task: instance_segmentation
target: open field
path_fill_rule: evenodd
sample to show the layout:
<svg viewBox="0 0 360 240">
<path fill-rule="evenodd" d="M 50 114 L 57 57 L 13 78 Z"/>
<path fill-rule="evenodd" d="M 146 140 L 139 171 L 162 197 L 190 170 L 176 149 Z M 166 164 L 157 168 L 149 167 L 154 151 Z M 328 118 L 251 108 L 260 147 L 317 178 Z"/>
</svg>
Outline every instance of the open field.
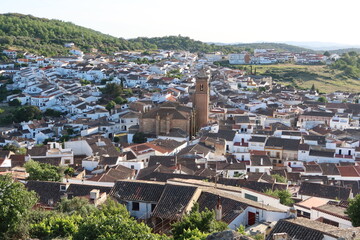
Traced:
<svg viewBox="0 0 360 240">
<path fill-rule="evenodd" d="M 327 93 L 332 92 L 339 90 L 341 91 L 360 92 L 360 80 L 354 79 L 345 78 L 341 75 L 339 71 L 332 69 L 325 65 L 306 65 L 284 64 L 278 64 L 274 65 L 252 65 L 253 73 L 256 69 L 256 74 L 261 74 L 268 75 L 272 76 L 274 81 L 287 85 L 292 85 L 301 88 L 310 88 L 314 84 L 317 89 L 321 92 Z M 248 71 L 250 69 L 250 65 L 236 65 L 236 68 L 246 67 Z"/>
</svg>

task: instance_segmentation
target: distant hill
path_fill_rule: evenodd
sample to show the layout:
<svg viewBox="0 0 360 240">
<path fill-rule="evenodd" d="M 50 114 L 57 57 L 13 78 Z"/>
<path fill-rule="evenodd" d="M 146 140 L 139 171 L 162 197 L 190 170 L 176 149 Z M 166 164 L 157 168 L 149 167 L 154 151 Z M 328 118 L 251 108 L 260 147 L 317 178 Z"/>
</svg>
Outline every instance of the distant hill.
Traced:
<svg viewBox="0 0 360 240">
<path fill-rule="evenodd" d="M 333 42 L 323 42 L 313 41 L 311 42 L 307 41 L 303 42 L 291 41 L 287 41 L 289 42 L 284 42 L 284 43 L 301 47 L 312 49 L 312 50 L 322 52 L 327 51 L 331 51 L 341 49 L 360 48 L 360 45 L 349 44 L 345 44 Z"/>
<path fill-rule="evenodd" d="M 144 43 L 155 45 L 160 49 L 173 50 L 186 50 L 192 52 L 200 52 L 207 53 L 220 51 L 225 53 L 234 52 L 240 52 L 245 50 L 245 48 L 237 46 L 229 45 L 222 45 L 210 44 L 199 41 L 194 40 L 188 37 L 180 36 L 181 35 L 177 36 L 155 37 L 151 38 L 141 37 L 128 40 L 133 43 L 137 43 L 141 45 Z"/>
<path fill-rule="evenodd" d="M 122 38 L 118 38 L 87 28 L 76 25 L 72 23 L 58 20 L 53 20 L 15 13 L 10 13 L 6 14 L 0 14 L 0 47 L 5 48 L 13 48 L 21 50 L 25 50 L 47 56 L 51 56 L 64 54 L 68 54 L 68 49 L 64 47 L 65 43 L 73 42 L 79 48 L 85 52 L 90 52 L 93 47 L 101 52 L 106 53 L 110 53 L 122 50 L 139 50 L 158 49 L 181 50 L 185 50 L 193 52 L 212 52 L 216 51 L 231 52 L 238 52 L 244 50 L 243 48 L 230 46 L 217 46 L 213 44 L 208 44 L 185 37 L 181 36 L 172 36 L 153 38 L 139 38 L 128 40 Z"/>
<path fill-rule="evenodd" d="M 346 53 L 351 52 L 355 52 L 360 53 L 360 48 L 346 48 L 344 49 L 331 50 L 327 52 L 338 54 L 340 55 Z"/>
<path fill-rule="evenodd" d="M 15 13 L 10 13 L 6 14 L 0 14 L 0 47 L 5 48 L 13 48 L 21 50 L 25 50 L 47 56 L 68 54 L 68 49 L 64 47 L 64 43 L 73 42 L 78 47 L 85 52 L 90 52 L 93 47 L 101 52 L 106 53 L 110 53 L 122 50 L 142 50 L 155 49 L 186 50 L 192 52 L 202 52 L 206 53 L 220 51 L 225 53 L 234 52 L 240 52 L 248 48 L 273 48 L 284 51 L 304 51 L 305 49 L 283 44 L 261 43 L 249 44 L 227 45 L 208 44 L 203 42 L 194 40 L 188 37 L 180 36 L 172 36 L 148 38 L 141 37 L 128 40 L 122 38 L 118 38 L 87 28 L 76 25 L 72 23 L 58 20 L 53 20 Z"/>
<path fill-rule="evenodd" d="M 148 38 L 141 37 L 127 40 L 109 35 L 87 28 L 76 25 L 72 23 L 59 20 L 53 20 L 15 13 L 9 13 L 7 14 L 0 14 L 0 49 L 9 48 L 28 51 L 48 56 L 68 54 L 68 48 L 63 47 L 65 43 L 73 42 L 76 46 L 85 52 L 90 52 L 93 48 L 98 50 L 102 53 L 111 53 L 123 50 L 144 50 L 157 49 L 180 50 L 186 50 L 192 52 L 198 52 L 207 53 L 220 51 L 226 54 L 232 52 L 236 53 L 246 50 L 251 51 L 256 48 L 266 48 L 292 52 L 313 51 L 309 49 L 282 43 L 252 43 L 224 44 L 206 43 L 182 36 L 172 36 Z M 347 50 L 342 50 L 330 51 L 340 53 Z"/>
<path fill-rule="evenodd" d="M 239 44 L 231 45 L 232 46 L 245 48 L 254 49 L 274 49 L 279 51 L 298 52 L 304 52 L 302 51 L 310 52 L 314 52 L 313 50 L 306 48 L 296 46 L 283 43 L 243 43 Z"/>
<path fill-rule="evenodd" d="M 9 14 L 0 14 L 0 46 L 5 48 L 9 46 L 42 54 L 47 56 L 52 55 L 64 54 L 69 51 L 64 47 L 64 43 L 71 42 L 75 43 L 78 47 L 84 51 L 89 52 L 91 48 L 95 48 L 102 52 L 108 53 L 120 50 L 131 50 L 141 48 L 144 46 L 139 46 L 124 39 L 118 38 L 108 35 L 83 27 L 78 26 L 73 23 L 34 17 L 30 15 L 16 14 L 11 13 Z M 157 46 L 146 46 L 148 48 L 155 47 Z"/>
</svg>

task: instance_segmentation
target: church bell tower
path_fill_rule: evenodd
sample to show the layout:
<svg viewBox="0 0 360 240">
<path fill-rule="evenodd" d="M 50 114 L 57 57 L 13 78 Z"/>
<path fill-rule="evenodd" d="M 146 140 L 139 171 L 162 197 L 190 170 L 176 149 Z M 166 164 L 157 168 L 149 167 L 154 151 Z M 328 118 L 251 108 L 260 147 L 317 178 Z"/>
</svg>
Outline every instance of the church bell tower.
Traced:
<svg viewBox="0 0 360 240">
<path fill-rule="evenodd" d="M 198 129 L 207 125 L 209 120 L 208 118 L 209 114 L 209 106 L 210 98 L 209 100 L 210 92 L 209 85 L 210 77 L 205 70 L 206 69 L 201 69 L 199 73 L 197 74 L 196 79 L 196 86 L 194 96 L 194 106 L 196 113 L 196 128 Z"/>
</svg>

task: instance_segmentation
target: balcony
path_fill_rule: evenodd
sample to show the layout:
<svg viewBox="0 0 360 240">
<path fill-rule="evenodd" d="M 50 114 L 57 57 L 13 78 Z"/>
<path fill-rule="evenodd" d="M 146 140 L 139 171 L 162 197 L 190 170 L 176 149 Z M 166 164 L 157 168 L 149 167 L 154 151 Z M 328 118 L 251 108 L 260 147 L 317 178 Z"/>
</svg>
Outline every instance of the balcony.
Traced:
<svg viewBox="0 0 360 240">
<path fill-rule="evenodd" d="M 236 142 L 235 141 L 234 146 L 243 147 L 247 147 L 250 145 L 248 143 L 242 142 Z"/>
<path fill-rule="evenodd" d="M 353 159 L 353 156 L 351 155 L 335 154 L 335 157 L 338 158 L 342 158 Z"/>
</svg>

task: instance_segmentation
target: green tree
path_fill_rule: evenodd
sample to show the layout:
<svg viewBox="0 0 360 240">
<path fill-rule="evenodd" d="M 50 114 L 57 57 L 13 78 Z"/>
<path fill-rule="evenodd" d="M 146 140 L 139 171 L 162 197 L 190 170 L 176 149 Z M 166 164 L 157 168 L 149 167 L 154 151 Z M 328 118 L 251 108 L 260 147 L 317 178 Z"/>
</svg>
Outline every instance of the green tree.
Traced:
<svg viewBox="0 0 360 240">
<path fill-rule="evenodd" d="M 10 106 L 21 106 L 21 101 L 18 99 L 14 99 L 8 102 L 9 107 Z"/>
<path fill-rule="evenodd" d="M 46 109 L 46 111 L 44 113 L 45 116 L 55 117 L 59 117 L 63 114 L 62 112 L 51 109 Z"/>
<path fill-rule="evenodd" d="M 222 231 L 227 229 L 227 224 L 223 222 L 216 221 L 215 216 L 215 212 L 207 209 L 205 211 L 199 212 L 199 207 L 198 203 L 195 203 L 189 214 L 184 216 L 181 221 L 176 222 L 172 225 L 172 229 L 171 231 L 173 235 L 174 239 L 186 239 L 185 236 L 188 236 L 190 232 L 194 231 L 195 233 L 199 231 L 204 234 L 208 234 L 213 232 Z"/>
<path fill-rule="evenodd" d="M 142 132 L 136 132 L 133 136 L 133 143 L 138 143 L 138 144 L 147 142 L 147 138 L 146 138 L 144 133 Z"/>
<path fill-rule="evenodd" d="M 70 237 L 78 231 L 79 224 L 82 220 L 82 217 L 78 215 L 67 215 L 57 214 L 47 218 L 43 219 L 41 222 L 30 225 L 30 233 L 31 237 L 35 238 L 44 239 L 48 239 L 61 238 Z"/>
<path fill-rule="evenodd" d="M 109 83 L 108 85 L 107 83 L 105 87 L 100 89 L 102 93 L 103 93 L 105 98 L 112 99 L 114 99 L 119 96 L 123 93 L 123 90 L 121 86 L 115 83 Z"/>
<path fill-rule="evenodd" d="M 60 212 L 65 213 L 69 215 L 74 215 L 72 214 L 79 215 L 85 217 L 93 213 L 97 210 L 95 206 L 91 204 L 90 205 L 88 200 L 83 198 L 76 197 L 71 199 L 66 199 L 66 198 L 61 200 L 56 207 L 56 210 Z"/>
<path fill-rule="evenodd" d="M 331 55 L 330 52 L 326 51 L 322 54 L 325 56 L 329 57 Z"/>
<path fill-rule="evenodd" d="M 325 103 L 327 101 L 325 97 L 323 96 L 322 96 L 318 98 L 318 102 Z"/>
<path fill-rule="evenodd" d="M 67 135 L 73 135 L 75 132 L 73 128 L 67 128 L 66 131 L 67 131 Z"/>
<path fill-rule="evenodd" d="M 205 240 L 209 233 L 204 233 L 199 230 L 200 229 L 194 228 L 196 229 L 185 229 L 183 233 L 180 237 L 179 240 Z"/>
<path fill-rule="evenodd" d="M 313 84 L 311 88 L 311 91 L 314 92 L 316 91 L 315 85 Z"/>
<path fill-rule="evenodd" d="M 64 170 L 64 174 L 68 176 L 73 176 L 75 172 L 75 170 L 71 167 L 69 167 Z"/>
<path fill-rule="evenodd" d="M 21 233 L 17 230 L 21 227 L 22 220 L 26 217 L 30 210 L 35 204 L 37 201 L 36 193 L 32 191 L 27 191 L 23 184 L 19 182 L 14 182 L 10 175 L 0 175 L 0 239 L 10 238 L 14 237 L 15 240 L 18 233 Z"/>
<path fill-rule="evenodd" d="M 286 177 L 282 176 L 278 174 L 273 174 L 271 175 L 276 181 L 277 182 L 282 183 L 286 183 L 287 181 Z"/>
<path fill-rule="evenodd" d="M 348 215 L 351 220 L 353 227 L 359 227 L 360 225 L 360 194 L 357 194 L 354 199 L 350 199 L 349 201 L 349 205 L 345 213 Z"/>
<path fill-rule="evenodd" d="M 29 175 L 28 180 L 52 181 L 61 181 L 64 175 L 64 169 L 61 167 L 56 166 L 44 163 L 41 163 L 31 160 L 24 164 L 26 171 Z"/>
<path fill-rule="evenodd" d="M 126 207 L 112 200 L 107 200 L 107 202 L 101 206 L 101 207 L 97 212 L 86 217 L 85 221 L 79 226 L 79 230 L 74 236 L 74 240 L 80 240 L 91 239 L 95 240 L 100 239 L 107 239 L 138 240 L 148 240 L 167 239 L 167 237 L 158 235 L 152 233 L 150 228 L 144 223 L 139 223 L 135 220 L 130 217 L 129 213 L 126 209 Z"/>
<path fill-rule="evenodd" d="M 122 104 L 127 103 L 127 100 L 126 99 L 121 97 L 122 96 L 119 96 L 114 99 L 114 100 L 116 104 Z"/>
<path fill-rule="evenodd" d="M 26 150 L 27 152 L 26 148 L 22 148 L 18 147 L 13 144 L 6 144 L 3 148 L 3 150 L 8 150 L 13 152 L 17 154 L 22 154 L 22 155 L 26 154 Z"/>
<path fill-rule="evenodd" d="M 91 82 L 87 80 L 81 79 L 80 78 L 80 82 L 82 86 L 86 85 L 91 84 Z"/>
<path fill-rule="evenodd" d="M 240 225 L 237 229 L 237 232 L 243 235 L 246 235 L 245 228 L 245 226 L 244 225 Z"/>
<path fill-rule="evenodd" d="M 106 109 L 109 111 L 111 111 L 113 108 L 114 110 L 114 108 L 116 105 L 117 104 L 113 101 L 112 101 L 108 102 L 108 104 L 106 105 Z"/>
<path fill-rule="evenodd" d="M 35 119 L 41 119 L 42 115 L 42 113 L 39 108 L 38 108 L 35 106 L 25 106 L 18 108 L 14 113 L 14 120 L 17 122 L 29 121 Z"/>
<path fill-rule="evenodd" d="M 265 194 L 267 194 L 271 196 L 278 197 L 280 199 L 280 203 L 288 206 L 292 205 L 294 202 L 294 200 L 290 198 L 292 197 L 291 193 L 287 190 L 277 190 L 279 189 L 273 190 L 269 189 L 265 191 Z"/>
</svg>

